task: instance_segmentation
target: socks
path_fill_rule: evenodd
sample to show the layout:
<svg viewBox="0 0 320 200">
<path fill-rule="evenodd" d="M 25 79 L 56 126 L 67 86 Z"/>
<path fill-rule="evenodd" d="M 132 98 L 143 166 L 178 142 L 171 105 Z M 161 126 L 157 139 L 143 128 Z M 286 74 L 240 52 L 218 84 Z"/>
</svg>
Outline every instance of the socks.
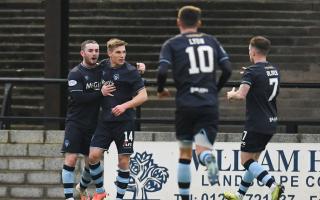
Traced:
<svg viewBox="0 0 320 200">
<path fill-rule="evenodd" d="M 198 157 L 199 161 L 201 165 L 206 166 L 207 164 L 207 158 L 212 156 L 212 152 L 210 150 L 206 150 L 206 151 L 201 152 Z"/>
<path fill-rule="evenodd" d="M 89 165 L 90 173 L 91 176 L 96 186 L 96 191 L 97 193 L 101 193 L 105 192 L 105 190 L 103 186 L 104 182 L 103 184 L 103 169 L 101 165 L 100 166 L 100 162 L 97 163 L 92 165 Z"/>
<path fill-rule="evenodd" d="M 76 168 L 65 165 L 63 165 L 62 174 L 62 179 L 64 190 L 64 194 L 66 199 L 73 199 L 73 190 L 75 177 L 74 170 Z"/>
<path fill-rule="evenodd" d="M 242 178 L 241 183 L 239 187 L 238 193 L 244 196 L 249 188 L 251 184 L 255 177 L 247 170 L 246 170 Z"/>
<path fill-rule="evenodd" d="M 116 199 L 118 200 L 123 199 L 124 196 L 127 188 L 127 186 L 129 182 L 130 173 L 129 169 L 126 170 L 120 169 L 118 171 L 118 176 L 116 177 L 117 193 Z"/>
<path fill-rule="evenodd" d="M 258 180 L 266 185 L 270 188 L 273 185 L 271 184 L 275 184 L 275 181 L 273 177 L 264 169 L 263 168 L 260 164 L 253 160 L 248 160 L 244 165 L 245 169 L 246 169 Z"/>
<path fill-rule="evenodd" d="M 178 179 L 179 193 L 182 198 L 182 200 L 189 200 L 189 195 L 190 191 L 189 191 L 191 179 L 191 173 L 190 164 L 191 160 L 183 159 L 179 159 L 178 168 Z"/>
<path fill-rule="evenodd" d="M 91 178 L 90 171 L 89 169 L 84 167 L 84 168 L 81 175 L 80 185 L 81 189 L 86 189 L 91 181 L 92 180 Z"/>
</svg>

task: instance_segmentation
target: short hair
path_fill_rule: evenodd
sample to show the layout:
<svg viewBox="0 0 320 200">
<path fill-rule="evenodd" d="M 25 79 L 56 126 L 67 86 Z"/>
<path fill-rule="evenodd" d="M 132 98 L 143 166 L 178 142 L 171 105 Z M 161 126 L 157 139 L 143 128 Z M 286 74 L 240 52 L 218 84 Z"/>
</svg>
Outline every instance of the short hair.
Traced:
<svg viewBox="0 0 320 200">
<path fill-rule="evenodd" d="M 128 43 L 124 41 L 117 38 L 113 38 L 109 40 L 106 45 L 107 45 L 107 49 L 108 51 L 112 51 L 113 49 L 118 47 L 120 46 L 124 46 L 128 45 Z"/>
<path fill-rule="evenodd" d="M 86 40 L 82 42 L 81 45 L 81 50 L 85 50 L 86 45 L 91 43 L 94 44 L 99 44 L 94 40 Z"/>
<path fill-rule="evenodd" d="M 266 55 L 269 53 L 271 46 L 271 41 L 266 38 L 262 36 L 256 36 L 252 38 L 251 37 L 250 44 L 250 45 L 258 50 L 261 54 Z"/>
<path fill-rule="evenodd" d="M 197 23 L 200 19 L 201 21 L 201 9 L 197 7 L 193 6 L 185 6 L 181 8 L 180 7 L 178 14 L 178 20 L 179 18 L 186 27 L 192 27 L 196 26 Z"/>
</svg>

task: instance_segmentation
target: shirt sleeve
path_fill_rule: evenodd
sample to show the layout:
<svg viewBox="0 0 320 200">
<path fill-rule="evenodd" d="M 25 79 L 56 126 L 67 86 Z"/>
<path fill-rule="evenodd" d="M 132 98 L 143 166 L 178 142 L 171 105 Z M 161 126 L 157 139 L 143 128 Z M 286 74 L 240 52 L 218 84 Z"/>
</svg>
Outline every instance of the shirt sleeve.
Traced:
<svg viewBox="0 0 320 200">
<path fill-rule="evenodd" d="M 76 72 L 70 72 L 68 76 L 68 87 L 69 93 L 72 99 L 73 100 L 78 103 L 85 103 L 94 101 L 102 97 L 102 94 L 100 90 L 95 91 L 91 92 L 85 92 L 84 89 L 84 85 L 80 74 Z"/>
<path fill-rule="evenodd" d="M 134 70 L 132 73 L 132 86 L 134 93 L 135 94 L 136 94 L 142 89 L 145 87 L 143 78 L 142 78 L 137 70 Z"/>
<path fill-rule="evenodd" d="M 160 66 L 162 64 L 160 63 L 165 63 L 169 65 L 172 65 L 173 56 L 173 52 L 169 41 L 166 41 L 162 46 L 160 53 L 159 62 Z"/>
<path fill-rule="evenodd" d="M 247 84 L 251 86 L 253 85 L 254 75 L 253 71 L 251 69 L 247 68 L 247 70 L 246 68 L 243 74 L 242 81 L 241 79 L 241 84 Z"/>
<path fill-rule="evenodd" d="M 68 76 L 68 89 L 70 93 L 79 91 L 82 92 L 83 92 L 83 83 L 81 77 L 81 75 L 76 71 L 71 71 Z"/>
<path fill-rule="evenodd" d="M 229 56 L 228 55 L 220 43 L 217 41 L 217 46 L 218 44 L 217 51 L 217 56 L 218 64 L 221 65 L 224 61 L 229 60 Z"/>
</svg>

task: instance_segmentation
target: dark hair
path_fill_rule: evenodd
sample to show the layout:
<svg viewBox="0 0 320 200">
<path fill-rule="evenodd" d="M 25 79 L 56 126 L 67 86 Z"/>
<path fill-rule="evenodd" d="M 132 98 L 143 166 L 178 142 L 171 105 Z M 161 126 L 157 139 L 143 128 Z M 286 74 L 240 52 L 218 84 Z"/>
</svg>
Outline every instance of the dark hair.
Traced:
<svg viewBox="0 0 320 200">
<path fill-rule="evenodd" d="M 258 50 L 261 54 L 266 55 L 268 54 L 270 50 L 271 44 L 270 40 L 269 40 L 266 38 L 262 36 L 257 36 L 253 37 L 250 41 L 250 45 Z"/>
<path fill-rule="evenodd" d="M 128 43 L 122 40 L 115 38 L 110 39 L 107 43 L 107 47 L 108 51 L 112 51 L 113 49 L 118 47 L 121 46 L 126 46 Z"/>
<path fill-rule="evenodd" d="M 94 40 L 86 40 L 82 42 L 81 45 L 81 50 L 85 50 L 86 45 L 91 43 L 94 44 L 99 44 Z"/>
<path fill-rule="evenodd" d="M 180 8 L 178 13 L 178 17 L 186 27 L 192 27 L 196 26 L 196 25 L 201 18 L 201 9 L 197 7 L 193 6 L 185 6 L 181 8 Z"/>
</svg>

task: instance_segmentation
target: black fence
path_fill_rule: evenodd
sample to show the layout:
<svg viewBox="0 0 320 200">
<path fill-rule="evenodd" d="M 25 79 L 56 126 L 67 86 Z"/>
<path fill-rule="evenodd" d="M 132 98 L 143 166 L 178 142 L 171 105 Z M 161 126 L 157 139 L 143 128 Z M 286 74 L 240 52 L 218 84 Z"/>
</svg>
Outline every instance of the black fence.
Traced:
<svg viewBox="0 0 320 200">
<path fill-rule="evenodd" d="M 10 124 L 13 122 L 17 122 L 22 120 L 28 122 L 42 121 L 43 122 L 57 122 L 64 123 L 66 117 L 55 116 L 57 117 L 41 116 L 14 116 L 10 115 L 12 99 L 12 94 L 13 86 L 19 84 L 39 84 L 43 85 L 48 84 L 66 84 L 68 80 L 64 79 L 44 78 L 18 78 L 4 77 L 0 79 L 0 83 L 4 85 L 4 89 L 2 107 L 0 117 L 0 129 L 10 129 Z M 320 121 L 314 120 L 280 120 L 278 125 L 285 125 L 287 133 L 298 133 L 298 126 L 303 125 L 316 126 L 320 126 Z M 140 130 L 141 124 L 145 123 L 160 124 L 174 124 L 174 118 L 155 118 L 151 117 L 147 118 L 141 118 L 141 110 L 139 106 L 136 111 L 136 122 L 137 130 Z M 280 88 L 306 88 L 304 89 L 315 88 L 320 89 L 320 83 L 280 83 Z M 220 120 L 218 124 L 225 125 L 240 125 L 245 124 L 243 120 L 226 119 L 224 120 Z M 235 87 L 239 86 L 240 82 L 228 82 L 225 87 Z M 146 86 L 156 86 L 156 83 L 153 81 L 145 81 Z M 170 82 L 166 85 L 173 86 L 173 82 Z"/>
</svg>

